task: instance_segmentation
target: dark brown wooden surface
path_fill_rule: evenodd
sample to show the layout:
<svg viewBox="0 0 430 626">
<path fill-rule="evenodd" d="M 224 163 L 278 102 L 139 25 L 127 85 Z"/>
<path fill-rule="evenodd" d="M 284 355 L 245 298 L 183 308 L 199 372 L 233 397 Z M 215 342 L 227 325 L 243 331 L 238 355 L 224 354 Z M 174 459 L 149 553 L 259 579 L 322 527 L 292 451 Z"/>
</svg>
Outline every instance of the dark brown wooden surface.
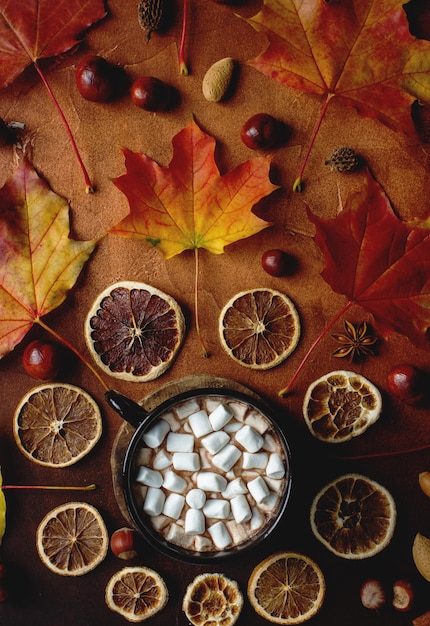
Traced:
<svg viewBox="0 0 430 626">
<path fill-rule="evenodd" d="M 244 595 L 250 573 L 257 562 L 274 551 L 286 549 L 306 552 L 320 564 L 327 581 L 327 597 L 321 612 L 309 623 L 315 626 L 410 626 L 412 618 L 430 609 L 430 584 L 418 574 L 411 558 L 412 540 L 418 531 L 430 536 L 430 500 L 418 488 L 418 472 L 430 470 L 430 450 L 387 457 L 378 454 L 430 444 L 430 407 L 409 408 L 389 395 L 385 378 L 391 366 L 406 360 L 430 371 L 429 353 L 413 348 L 405 337 L 395 335 L 380 343 L 378 354 L 353 367 L 381 388 L 384 402 L 383 416 L 366 434 L 339 446 L 319 444 L 309 433 L 302 418 L 302 400 L 308 385 L 325 372 L 352 365 L 331 357 L 336 345 L 329 334 L 317 347 L 287 398 L 281 399 L 277 392 L 287 384 L 310 345 L 346 301 L 332 292 L 320 275 L 323 265 L 306 212 L 307 208 L 324 217 L 335 217 L 341 199 L 357 179 L 331 173 L 324 163 L 334 147 L 350 144 L 363 156 L 390 199 L 398 215 L 407 219 L 430 211 L 430 170 L 427 143 L 418 143 L 372 120 L 363 118 L 332 100 L 305 172 L 305 193 L 295 195 L 291 190 L 323 101 L 318 97 L 296 92 L 261 75 L 245 64 L 264 48 L 264 38 L 233 13 L 251 14 L 259 8 L 258 0 L 242 1 L 233 8 L 207 0 L 190 0 L 186 55 L 191 69 L 188 77 L 179 76 L 177 54 L 181 30 L 182 0 L 171 0 L 172 26 L 147 42 L 137 22 L 135 0 L 107 0 L 109 16 L 89 33 L 85 43 L 74 52 L 44 65 L 98 190 L 88 197 L 64 129 L 36 73 L 30 69 L 0 95 L 0 116 L 27 124 L 29 141 L 27 149 L 35 168 L 57 193 L 70 200 L 71 236 L 81 240 L 93 238 L 128 214 L 127 201 L 110 180 L 125 173 L 120 146 L 144 153 L 166 167 L 172 156 L 171 140 L 193 117 L 202 129 L 217 140 L 217 162 L 222 173 L 255 156 L 240 141 L 240 127 L 252 113 L 268 112 L 285 122 L 292 131 L 288 143 L 273 154 L 272 180 L 283 187 L 258 207 L 260 214 L 277 225 L 227 248 L 223 256 L 201 252 L 199 280 L 200 323 L 210 358 L 203 358 L 194 321 L 194 256 L 192 251 L 164 261 L 157 249 L 134 241 L 105 236 L 64 304 L 44 321 L 89 358 L 82 329 L 86 314 L 98 293 L 117 280 L 137 280 L 151 284 L 178 299 L 188 321 L 185 342 L 174 365 L 160 379 L 143 384 L 107 381 L 112 387 L 138 401 L 189 375 L 222 376 L 252 390 L 271 405 L 292 449 L 293 488 L 286 514 L 273 535 L 255 551 L 215 566 L 238 581 Z M 37 326 L 13 352 L 0 361 L 0 462 L 5 484 L 98 484 L 97 490 L 88 493 L 7 491 L 7 530 L 0 554 L 15 576 L 15 594 L 0 606 L 0 626 L 115 626 L 126 622 L 106 607 L 104 593 L 108 578 L 125 564 L 110 553 L 98 568 L 82 578 L 59 577 L 46 569 L 36 553 L 35 534 L 39 522 L 50 509 L 69 500 L 83 499 L 99 508 L 110 533 L 126 523 L 113 488 L 110 458 L 124 429 L 121 419 L 106 405 L 101 386 L 82 364 L 74 362 L 63 379 L 90 391 L 103 411 L 103 437 L 91 454 L 70 469 L 54 470 L 39 466 L 24 458 L 15 445 L 12 428 L 14 410 L 23 395 L 37 383 L 26 375 L 20 363 L 25 344 L 45 333 Z M 393 493 L 398 509 L 397 531 L 389 547 L 375 558 L 352 562 L 336 558 L 314 539 L 309 524 L 309 508 L 315 494 L 327 481 L 350 470 L 366 474 L 384 484 Z M 285 291 L 298 306 L 303 332 L 297 349 L 283 365 L 266 372 L 256 372 L 237 365 L 225 354 L 218 340 L 218 315 L 224 304 L 239 290 L 263 286 Z M 135 108 L 126 95 L 110 104 L 98 105 L 81 100 L 74 82 L 74 69 L 89 50 L 124 66 L 131 80 L 142 75 L 154 74 L 176 87 L 182 97 L 175 111 L 156 115 Z M 171 594 L 166 610 L 150 620 L 151 626 L 187 625 L 180 603 L 186 587 L 195 575 L 211 568 L 187 565 L 163 556 L 147 544 L 135 561 L 156 569 L 165 579 Z M 390 586 L 395 578 L 408 577 L 416 587 L 417 603 L 411 614 L 398 613 L 389 607 L 380 613 L 370 613 L 360 605 L 359 588 L 364 578 L 379 577 Z M 202 79 L 210 64 L 227 55 L 237 59 L 240 69 L 232 96 L 221 104 L 206 103 L 201 92 Z M 294 275 L 275 279 L 262 271 L 259 258 L 266 249 L 286 248 L 298 261 Z M 17 162 L 12 149 L 0 150 L 0 186 L 11 175 Z M 415 2 L 413 16 L 421 35 L 429 33 L 428 2 Z M 268 624 L 246 602 L 238 626 Z M 352 308 L 349 317 L 352 322 L 371 321 L 360 308 Z M 428 110 L 420 110 L 424 139 L 428 138 Z M 341 320 L 332 331 L 342 332 Z"/>
</svg>

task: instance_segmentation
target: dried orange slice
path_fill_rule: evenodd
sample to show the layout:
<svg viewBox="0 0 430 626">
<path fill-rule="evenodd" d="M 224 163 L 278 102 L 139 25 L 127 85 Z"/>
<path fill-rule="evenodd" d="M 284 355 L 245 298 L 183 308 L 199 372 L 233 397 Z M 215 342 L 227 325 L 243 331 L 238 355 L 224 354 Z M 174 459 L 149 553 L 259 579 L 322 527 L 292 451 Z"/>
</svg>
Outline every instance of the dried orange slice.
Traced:
<svg viewBox="0 0 430 626">
<path fill-rule="evenodd" d="M 188 619 L 193 626 L 232 626 L 237 621 L 243 606 L 243 596 L 236 581 L 230 579 L 221 573 L 204 573 L 195 577 L 193 581 L 188 585 L 183 601 L 182 607 Z"/>
<path fill-rule="evenodd" d="M 223 308 L 219 318 L 219 333 L 221 344 L 228 354 L 238 363 L 245 367 L 262 370 L 273 368 L 285 360 L 294 350 L 299 340 L 301 329 L 298 313 L 292 301 L 283 293 L 267 288 L 259 288 L 240 292 L 231 298 Z"/>
<path fill-rule="evenodd" d="M 293 552 L 279 552 L 266 558 L 255 567 L 250 576 L 247 591 L 249 600 L 256 613 L 270 622 L 280 624 L 300 624 L 314 616 L 320 609 L 324 601 L 326 589 L 325 579 L 319 566 L 308 556 Z"/>
<path fill-rule="evenodd" d="M 48 513 L 42 520 L 37 528 L 36 537 L 37 551 L 42 561 L 51 571 L 64 576 L 81 576 L 92 570 L 103 561 L 107 553 L 109 542 L 108 533 L 104 522 L 99 512 L 92 506 L 83 502 L 70 502 L 59 506 Z"/>
<path fill-rule="evenodd" d="M 382 397 L 377 387 L 360 374 L 343 370 L 330 372 L 313 382 L 308 388 L 303 401 L 303 413 L 305 421 L 311 433 L 317 438 L 323 441 L 333 443 L 341 443 L 361 434 L 379 418 L 382 408 Z"/>
<path fill-rule="evenodd" d="M 310 517 L 311 527 L 315 537 L 333 553 L 345 559 L 361 559 L 373 556 L 385 548 L 390 542 L 394 533 L 396 522 L 396 506 L 393 498 L 386 488 L 367 476 L 352 473 L 338 477 L 323 488 L 315 497 L 311 506 Z"/>
<path fill-rule="evenodd" d="M 74 464 L 87 454 L 96 444 L 102 434 L 102 422 L 100 410 L 93 398 L 85 391 L 73 385 L 61 383 L 49 383 L 37 387 L 29 391 L 22 399 L 16 409 L 14 417 L 14 436 L 19 449 L 31 460 L 44 466 L 61 468 Z"/>
<path fill-rule="evenodd" d="M 115 283 L 99 294 L 88 313 L 85 325 L 85 334 L 88 347 L 95 361 L 104 372 L 119 379 L 138 382 L 153 380 L 165 372 L 172 363 L 183 341 L 185 325 L 184 316 L 177 302 L 170 296 L 147 284 L 129 281 Z"/>
<path fill-rule="evenodd" d="M 158 573 L 146 566 L 136 566 L 134 567 L 125 567 L 112 576 L 106 587 L 105 598 L 107 605 L 111 610 L 118 613 L 131 622 L 141 622 L 153 616 L 164 608 L 168 600 L 168 590 L 164 581 Z"/>
</svg>

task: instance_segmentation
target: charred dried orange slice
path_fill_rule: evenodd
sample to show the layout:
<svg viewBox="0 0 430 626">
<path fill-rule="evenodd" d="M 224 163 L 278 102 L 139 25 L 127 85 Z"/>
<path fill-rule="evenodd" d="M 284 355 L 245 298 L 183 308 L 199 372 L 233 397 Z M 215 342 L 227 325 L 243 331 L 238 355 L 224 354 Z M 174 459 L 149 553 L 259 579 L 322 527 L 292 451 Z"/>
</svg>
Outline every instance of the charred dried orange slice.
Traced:
<svg viewBox="0 0 430 626">
<path fill-rule="evenodd" d="M 266 620 L 273 623 L 289 625 L 302 623 L 314 616 L 320 609 L 324 601 L 326 589 L 325 579 L 319 566 L 308 556 L 293 552 L 279 552 L 266 558 L 254 568 L 249 579 L 247 592 L 250 603 L 256 612 Z"/>
<path fill-rule="evenodd" d="M 331 372 L 318 379 L 310 385 L 305 395 L 303 405 L 303 414 L 307 425 L 311 433 L 317 438 L 323 441 L 333 443 L 341 443 L 361 434 L 380 417 L 382 406 L 382 399 L 378 388 L 363 376 L 353 372 L 340 370 Z"/>
<path fill-rule="evenodd" d="M 71 502 L 62 505 L 49 512 L 39 524 L 36 535 L 37 551 L 43 563 L 53 572 L 65 576 L 81 576 L 92 570 L 103 561 L 107 553 L 109 542 L 107 530 L 100 513 L 92 506 L 83 502 Z"/>
<path fill-rule="evenodd" d="M 37 387 L 29 391 L 22 399 L 16 409 L 14 417 L 14 436 L 19 449 L 31 460 L 41 465 L 60 468 L 75 464 L 92 449 L 100 438 L 102 431 L 102 421 L 99 407 L 89 394 L 76 386 L 60 383 L 49 383 Z"/>
<path fill-rule="evenodd" d="M 219 334 L 221 343 L 225 350 L 235 361 L 243 366 L 254 369 L 265 370 L 275 367 L 286 359 L 294 350 L 299 340 L 301 327 L 297 311 L 292 301 L 283 293 L 267 288 L 262 288 L 240 292 L 230 299 L 221 311 L 219 319 Z"/>
<path fill-rule="evenodd" d="M 95 361 L 105 373 L 120 379 L 139 382 L 153 380 L 165 372 L 172 363 L 183 341 L 185 325 L 184 317 L 178 304 L 172 297 L 153 287 L 142 283 L 127 281 L 114 284 L 99 294 L 87 316 L 85 327 L 85 334 L 88 347 Z"/>
<path fill-rule="evenodd" d="M 197 576 L 188 586 L 183 601 L 182 607 L 188 619 L 193 626 L 232 626 L 237 621 L 243 606 L 243 596 L 236 581 L 232 580 L 220 573 L 205 573 Z"/>
<path fill-rule="evenodd" d="M 393 498 L 386 488 L 366 476 L 352 473 L 337 478 L 327 485 L 317 494 L 312 503 L 310 515 L 311 527 L 314 534 L 331 552 L 345 559 L 361 559 L 373 556 L 385 548 L 391 540 L 395 529 L 396 521 L 396 506 Z"/>
<path fill-rule="evenodd" d="M 153 616 L 164 608 L 168 600 L 168 590 L 164 581 L 158 573 L 146 566 L 136 566 L 134 567 L 125 567 L 111 577 L 106 587 L 105 598 L 107 605 L 111 610 L 118 613 L 131 622 L 141 622 Z"/>
</svg>

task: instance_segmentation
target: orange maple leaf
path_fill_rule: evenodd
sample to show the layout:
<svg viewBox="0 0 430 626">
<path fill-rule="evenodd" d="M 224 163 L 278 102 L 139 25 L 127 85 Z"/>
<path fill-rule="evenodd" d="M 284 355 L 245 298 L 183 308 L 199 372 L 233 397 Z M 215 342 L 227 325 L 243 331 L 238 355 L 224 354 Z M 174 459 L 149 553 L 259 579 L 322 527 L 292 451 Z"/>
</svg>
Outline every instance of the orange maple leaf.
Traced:
<svg viewBox="0 0 430 626">
<path fill-rule="evenodd" d="M 411 36 L 403 0 L 358 0 L 325 2 L 321 0 L 264 0 L 264 6 L 258 14 L 247 20 L 255 29 L 267 35 L 268 47 L 249 64 L 261 72 L 280 82 L 302 91 L 327 96 L 303 165 L 295 184 L 296 190 L 300 190 L 301 180 L 309 153 L 329 102 L 334 96 L 344 104 L 355 108 L 361 115 L 378 119 L 392 129 L 416 136 L 416 132 L 411 115 L 411 105 L 415 100 L 430 104 L 430 43 Z"/>
<path fill-rule="evenodd" d="M 69 207 L 65 200 L 53 192 L 28 163 L 24 160 L 0 191 L 0 358 L 9 353 L 23 338 L 36 322 L 49 330 L 40 318 L 59 306 L 75 283 L 85 263 L 96 245 L 96 241 L 79 242 L 69 238 Z"/>
<path fill-rule="evenodd" d="M 279 187 L 271 183 L 269 176 L 271 159 L 267 155 L 248 160 L 222 176 L 215 162 L 215 140 L 200 129 L 193 120 L 173 138 L 173 157 L 168 167 L 162 167 L 145 155 L 123 150 L 127 173 L 115 179 L 114 183 L 127 197 L 131 212 L 118 224 L 110 229 L 110 233 L 139 239 L 157 246 L 166 258 L 170 258 L 186 250 L 194 250 L 197 259 L 198 249 L 203 248 L 215 254 L 222 254 L 226 245 L 249 237 L 272 224 L 260 218 L 251 210 L 257 202 Z M 198 328 L 198 314 L 196 305 L 196 322 Z"/>
</svg>

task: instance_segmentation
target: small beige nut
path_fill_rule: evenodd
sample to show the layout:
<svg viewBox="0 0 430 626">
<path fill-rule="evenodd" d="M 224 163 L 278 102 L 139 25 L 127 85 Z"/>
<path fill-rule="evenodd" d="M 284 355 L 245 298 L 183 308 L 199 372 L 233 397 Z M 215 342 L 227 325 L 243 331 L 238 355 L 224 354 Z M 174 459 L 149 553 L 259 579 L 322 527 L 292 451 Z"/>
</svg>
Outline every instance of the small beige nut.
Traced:
<svg viewBox="0 0 430 626">
<path fill-rule="evenodd" d="M 226 57 L 214 63 L 207 71 L 203 79 L 202 89 L 205 99 L 211 102 L 219 102 L 226 94 L 232 78 L 234 69 L 234 60 L 230 57 Z"/>
<path fill-rule="evenodd" d="M 419 475 L 419 484 L 424 494 L 430 497 L 430 471 L 424 471 L 426 472 L 421 472 Z"/>
</svg>

